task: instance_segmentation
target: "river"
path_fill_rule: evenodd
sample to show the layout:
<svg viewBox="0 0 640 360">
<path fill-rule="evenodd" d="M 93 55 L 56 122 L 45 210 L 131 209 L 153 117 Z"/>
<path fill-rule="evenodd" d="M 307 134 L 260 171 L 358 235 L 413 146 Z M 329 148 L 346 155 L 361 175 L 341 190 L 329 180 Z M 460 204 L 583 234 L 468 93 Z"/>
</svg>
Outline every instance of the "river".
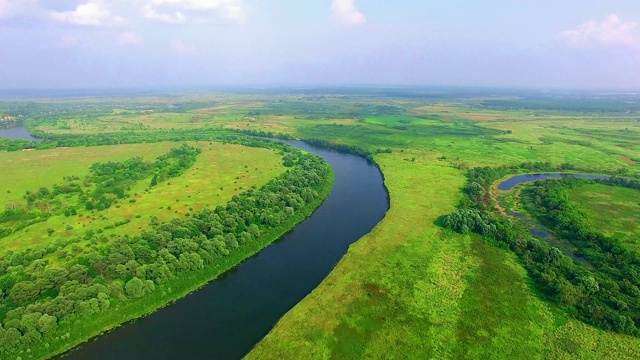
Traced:
<svg viewBox="0 0 640 360">
<path fill-rule="evenodd" d="M 26 128 L 22 127 L 14 127 L 10 128 L 0 128 L 0 138 L 18 139 L 22 139 L 30 141 L 39 141 L 39 139 L 34 137 L 28 132 Z"/>
<path fill-rule="evenodd" d="M 507 191 L 512 189 L 516 186 L 522 183 L 532 182 L 552 178 L 559 178 L 564 177 L 571 176 L 584 179 L 607 179 L 611 177 L 605 175 L 583 174 L 559 173 L 546 173 L 544 174 L 531 174 L 517 175 L 510 178 L 502 182 L 498 185 L 498 189 L 503 191 Z"/>
<path fill-rule="evenodd" d="M 389 207 L 388 195 L 378 168 L 359 157 L 309 145 L 298 141 L 289 141 L 293 146 L 322 156 L 333 166 L 335 173 L 335 184 L 329 197 L 314 213 L 285 236 L 219 279 L 165 308 L 161 309 L 146 317 L 127 324 L 80 346 L 65 355 L 65 359 L 239 359 L 251 350 L 270 330 L 281 317 L 315 288 L 324 279 L 353 243 L 366 234 L 384 217 Z"/>
</svg>

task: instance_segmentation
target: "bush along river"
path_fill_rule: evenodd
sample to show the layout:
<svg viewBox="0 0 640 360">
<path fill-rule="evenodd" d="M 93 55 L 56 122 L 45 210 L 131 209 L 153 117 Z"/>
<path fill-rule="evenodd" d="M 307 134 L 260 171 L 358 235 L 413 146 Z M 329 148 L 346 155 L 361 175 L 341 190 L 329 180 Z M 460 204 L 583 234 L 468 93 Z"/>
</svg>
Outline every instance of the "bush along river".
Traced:
<svg viewBox="0 0 640 360">
<path fill-rule="evenodd" d="M 327 275 L 346 252 L 349 246 L 371 230 L 385 215 L 389 207 L 389 200 L 381 172 L 377 167 L 360 157 L 310 145 L 297 141 L 287 141 L 292 145 L 325 158 L 334 167 L 335 177 L 334 189 L 326 200 L 313 214 L 281 239 L 203 288 L 148 316 L 127 324 L 86 343 L 62 356 L 66 359 L 239 359 L 251 350 L 270 330 L 281 317 L 315 288 Z"/>
</svg>

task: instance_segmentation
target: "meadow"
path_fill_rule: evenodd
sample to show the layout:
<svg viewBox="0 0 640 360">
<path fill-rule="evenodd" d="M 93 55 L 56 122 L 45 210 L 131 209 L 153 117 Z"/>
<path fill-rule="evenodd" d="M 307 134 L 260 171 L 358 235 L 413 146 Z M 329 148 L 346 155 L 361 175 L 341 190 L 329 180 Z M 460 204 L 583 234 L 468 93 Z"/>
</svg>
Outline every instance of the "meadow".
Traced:
<svg viewBox="0 0 640 360">
<path fill-rule="evenodd" d="M 569 200 L 580 211 L 585 213 L 590 224 L 605 234 L 618 240 L 628 249 L 640 254 L 640 191 L 633 189 L 614 187 L 598 184 L 592 184 L 569 190 Z"/>
<path fill-rule="evenodd" d="M 207 207 L 213 208 L 227 203 L 232 197 L 253 186 L 261 187 L 284 171 L 281 159 L 270 150 L 230 144 L 225 145 L 215 142 L 189 142 L 203 150 L 192 167 L 183 175 L 149 189 L 150 177 L 133 185 L 130 191 L 133 195 L 128 201 L 100 212 L 88 211 L 69 216 L 59 214 L 0 239 L 0 248 L 7 250 L 38 249 L 58 239 L 62 240 L 84 236 L 87 230 L 98 231 L 109 237 L 138 233 L 150 229 L 151 219 L 155 218 L 162 223 L 200 211 Z M 61 148 L 49 150 L 22 152 L 9 152 L 0 164 L 8 169 L 21 166 L 26 170 L 19 172 L 3 172 L 0 176 L 9 196 L 1 198 L 4 204 L 24 202 L 23 197 L 26 191 L 33 191 L 60 183 L 65 176 L 86 177 L 90 165 L 96 162 L 118 161 L 137 156 L 151 160 L 181 143 L 162 142 L 162 143 L 93 147 Z M 47 229 L 55 229 L 54 236 L 47 235 Z"/>
<path fill-rule="evenodd" d="M 474 167 L 513 167 L 523 163 L 573 164 L 576 168 L 640 178 L 640 117 L 625 102 L 587 99 L 559 101 L 554 98 L 483 94 L 439 95 L 364 94 L 357 97 L 337 92 L 330 94 L 261 94 L 216 96 L 181 99 L 182 112 L 136 110 L 145 100 L 140 98 L 129 103 L 125 114 L 116 104 L 97 114 L 42 116 L 27 127 L 48 134 L 92 134 L 104 131 L 128 134 L 159 130 L 217 129 L 262 131 L 304 139 L 318 139 L 362 148 L 371 153 L 384 175 L 392 206 L 383 221 L 353 246 L 324 281 L 279 321 L 273 330 L 248 354 L 247 359 L 460 358 L 487 358 L 632 359 L 640 357 L 640 338 L 597 329 L 576 319 L 572 313 L 554 304 L 538 289 L 520 260 L 510 251 L 476 235 L 458 234 L 439 225 L 442 217 L 453 212 L 464 198 L 467 170 Z M 613 198 L 611 212 L 625 213 L 624 221 L 605 223 L 602 231 L 631 232 L 633 198 L 605 192 Z M 586 211 L 600 209 L 596 188 L 573 195 Z M 601 219 L 593 215 L 595 224 Z"/>
</svg>

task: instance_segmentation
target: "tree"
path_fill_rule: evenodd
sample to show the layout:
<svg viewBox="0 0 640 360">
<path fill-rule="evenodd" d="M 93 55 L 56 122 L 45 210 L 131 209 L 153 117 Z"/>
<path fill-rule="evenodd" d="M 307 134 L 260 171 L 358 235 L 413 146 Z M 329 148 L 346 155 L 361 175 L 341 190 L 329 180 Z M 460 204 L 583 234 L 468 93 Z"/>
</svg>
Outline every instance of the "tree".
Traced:
<svg viewBox="0 0 640 360">
<path fill-rule="evenodd" d="M 38 331 L 39 331 L 43 334 L 52 333 L 57 327 L 57 317 L 46 314 L 43 314 L 38 321 Z"/>
<path fill-rule="evenodd" d="M 476 182 L 471 182 L 467 188 L 467 192 L 473 197 L 479 197 L 484 196 L 485 192 L 485 188 L 480 184 Z"/>
<path fill-rule="evenodd" d="M 248 228 L 248 230 L 247 230 L 254 238 L 258 238 L 260 235 L 260 231 L 259 227 L 255 224 L 251 224 Z"/>
<path fill-rule="evenodd" d="M 154 175 L 150 183 L 150 187 L 153 187 L 157 185 L 158 183 L 158 178 L 157 174 L 154 174 Z"/>
<path fill-rule="evenodd" d="M 109 284 L 109 289 L 111 293 L 111 295 L 115 298 L 120 298 L 124 296 L 124 288 L 121 282 L 119 281 L 114 281 Z"/>
<path fill-rule="evenodd" d="M 599 291 L 599 285 L 598 283 L 592 276 L 588 275 L 584 275 L 579 278 L 580 286 L 586 294 L 593 294 Z"/>
<path fill-rule="evenodd" d="M 22 335 L 21 334 L 17 329 L 13 328 L 8 328 L 4 334 L 4 338 L 0 340 L 4 346 L 8 348 L 12 348 L 17 345 L 20 340 Z"/>
<path fill-rule="evenodd" d="M 36 300 L 39 294 L 39 290 L 37 286 L 33 282 L 29 281 L 23 281 L 14 285 L 10 291 L 10 296 L 13 301 L 19 304 L 26 304 Z"/>
<path fill-rule="evenodd" d="M 145 295 L 145 285 L 143 281 L 136 277 L 134 277 L 126 283 L 125 288 L 126 294 L 131 297 L 135 298 L 139 298 Z"/>
<path fill-rule="evenodd" d="M 38 323 L 42 315 L 42 314 L 38 312 L 33 312 L 35 313 L 29 313 L 22 316 L 22 327 L 23 327 L 25 331 L 37 330 L 38 326 Z"/>
</svg>

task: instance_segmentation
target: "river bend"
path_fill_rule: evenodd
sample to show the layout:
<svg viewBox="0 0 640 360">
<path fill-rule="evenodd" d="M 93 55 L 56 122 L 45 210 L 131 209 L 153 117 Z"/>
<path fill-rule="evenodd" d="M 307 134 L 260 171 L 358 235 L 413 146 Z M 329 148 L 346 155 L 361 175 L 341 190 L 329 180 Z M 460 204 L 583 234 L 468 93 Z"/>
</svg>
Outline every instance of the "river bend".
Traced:
<svg viewBox="0 0 640 360">
<path fill-rule="evenodd" d="M 64 359 L 235 359 L 239 359 L 251 350 L 270 330 L 281 317 L 320 284 L 353 243 L 366 234 L 382 219 L 389 208 L 389 198 L 379 169 L 360 157 L 314 146 L 298 141 L 289 141 L 293 146 L 323 156 L 333 167 L 335 174 L 335 184 L 329 197 L 312 215 L 279 240 L 205 287 L 146 317 L 127 324 L 80 346 L 65 355 Z"/>
</svg>

